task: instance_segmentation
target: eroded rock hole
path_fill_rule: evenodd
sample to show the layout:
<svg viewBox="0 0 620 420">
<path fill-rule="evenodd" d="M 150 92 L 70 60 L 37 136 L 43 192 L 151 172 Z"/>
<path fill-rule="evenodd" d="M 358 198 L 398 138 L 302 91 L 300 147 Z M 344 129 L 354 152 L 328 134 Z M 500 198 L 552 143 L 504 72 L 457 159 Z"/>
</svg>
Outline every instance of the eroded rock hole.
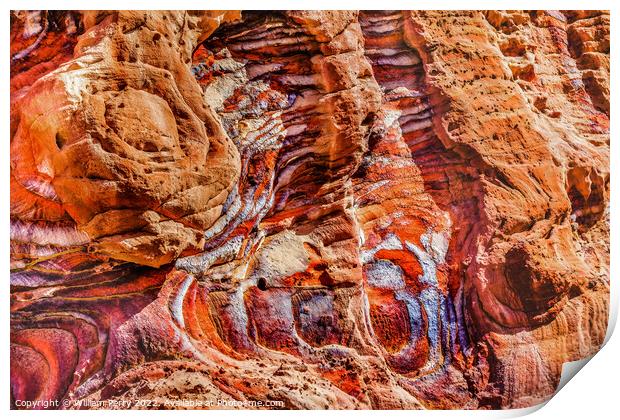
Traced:
<svg viewBox="0 0 620 420">
<path fill-rule="evenodd" d="M 65 140 L 60 133 L 57 133 L 55 137 L 55 142 L 59 150 L 61 150 L 64 146 L 66 142 Z"/>
<path fill-rule="evenodd" d="M 567 175 L 567 192 L 571 205 L 571 219 L 578 224 L 578 231 L 583 232 L 595 225 L 602 216 L 605 210 L 604 201 L 604 193 L 606 189 L 606 184 L 602 177 L 583 168 L 578 167 L 570 169 Z"/>
</svg>

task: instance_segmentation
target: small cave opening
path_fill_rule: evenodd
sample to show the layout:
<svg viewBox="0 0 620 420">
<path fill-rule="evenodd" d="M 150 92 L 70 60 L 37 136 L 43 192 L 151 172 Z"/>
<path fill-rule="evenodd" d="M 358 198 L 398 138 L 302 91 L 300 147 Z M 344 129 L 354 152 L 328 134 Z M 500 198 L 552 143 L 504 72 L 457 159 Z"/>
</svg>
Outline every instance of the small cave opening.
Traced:
<svg viewBox="0 0 620 420">
<path fill-rule="evenodd" d="M 267 289 L 267 282 L 265 278 L 262 277 L 258 279 L 257 284 L 257 288 L 262 291 L 266 291 Z"/>
<path fill-rule="evenodd" d="M 61 151 L 64 146 L 66 142 L 62 135 L 60 133 L 56 133 L 55 138 L 55 142 L 58 149 Z"/>
<path fill-rule="evenodd" d="M 606 183 L 604 179 L 593 171 L 587 168 L 576 167 L 568 170 L 566 191 L 571 205 L 571 218 L 578 226 L 578 232 L 583 233 L 590 229 L 599 221 L 603 214 L 605 209 L 604 202 L 605 202 L 604 193 L 606 189 Z"/>
</svg>

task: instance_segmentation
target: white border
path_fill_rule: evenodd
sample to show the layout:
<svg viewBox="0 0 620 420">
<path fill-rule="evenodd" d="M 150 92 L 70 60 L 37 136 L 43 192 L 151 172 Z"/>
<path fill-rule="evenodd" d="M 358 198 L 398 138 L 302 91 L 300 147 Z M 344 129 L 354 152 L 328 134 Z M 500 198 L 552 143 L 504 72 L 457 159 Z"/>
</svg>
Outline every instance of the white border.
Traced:
<svg viewBox="0 0 620 420">
<path fill-rule="evenodd" d="M 3 340 L 1 347 L 3 376 L 0 391 L 0 405 L 6 413 L 9 409 L 9 280 L 9 157 L 9 118 L 10 78 L 8 62 L 10 55 L 9 39 L 10 34 L 9 9 L 153 9 L 245 9 L 256 10 L 299 9 L 378 9 L 424 9 L 428 10 L 449 9 L 494 9 L 498 8 L 515 9 L 594 9 L 611 10 L 611 80 L 612 103 L 611 112 L 611 138 L 618 134 L 616 123 L 619 119 L 617 85 L 614 70 L 618 69 L 618 58 L 620 54 L 615 24 L 620 2 L 599 0 L 584 0 L 490 1 L 477 0 L 461 1 L 436 0 L 425 2 L 410 2 L 387 0 L 376 2 L 367 1 L 315 0 L 310 3 L 302 0 L 276 1 L 271 0 L 251 1 L 226 0 L 221 2 L 189 0 L 164 1 L 124 0 L 61 1 L 49 0 L 45 2 L 28 0 L 18 1 L 10 0 L 3 3 L 4 12 L 0 17 L 5 35 L 4 54 L 5 65 L 1 67 L 2 77 L 2 131 L 4 140 L 1 167 L 3 200 L 0 199 L 2 239 L 0 243 L 0 272 L 6 275 L 1 283 L 2 311 L 5 317 L 1 325 Z M 612 240 L 611 249 L 611 310 L 606 345 L 577 376 L 546 404 L 528 409 L 485 412 L 479 411 L 389 411 L 384 414 L 401 418 L 503 418 L 520 416 L 534 412 L 531 418 L 590 419 L 603 419 L 615 417 L 620 404 L 617 379 L 619 372 L 620 338 L 611 336 L 617 319 L 619 294 L 615 281 L 619 270 L 620 250 Z M 219 419 L 233 419 L 238 416 L 261 418 L 280 416 L 298 419 L 335 414 L 345 419 L 376 416 L 375 411 L 327 411 L 323 412 L 307 411 L 260 412 L 246 411 L 241 413 L 224 411 L 209 412 L 191 411 L 184 415 L 192 417 L 215 416 Z M 165 411 L 148 412 L 144 411 L 99 412 L 87 411 L 47 411 L 44 416 L 48 418 L 61 418 L 69 416 L 99 418 L 115 415 L 136 417 L 167 416 Z M 620 236 L 618 219 L 613 210 L 618 199 L 617 176 L 619 153 L 611 154 L 611 206 L 612 210 L 611 231 L 612 239 Z M 10 415 L 17 419 L 40 414 L 33 411 L 11 411 Z M 617 151 L 612 143 L 612 153 Z"/>
</svg>

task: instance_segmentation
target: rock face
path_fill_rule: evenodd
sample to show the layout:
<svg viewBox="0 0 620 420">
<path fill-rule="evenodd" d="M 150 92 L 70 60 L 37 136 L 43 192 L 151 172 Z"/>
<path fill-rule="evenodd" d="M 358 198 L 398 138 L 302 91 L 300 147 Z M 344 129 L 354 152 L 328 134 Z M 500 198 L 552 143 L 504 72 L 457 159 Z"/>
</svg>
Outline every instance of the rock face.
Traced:
<svg viewBox="0 0 620 420">
<path fill-rule="evenodd" d="M 61 400 L 63 408 L 77 408 L 89 401 L 120 401 L 137 408 L 145 398 L 156 408 L 168 408 L 178 399 L 249 402 L 279 401 L 286 408 L 509 408 L 530 406 L 548 399 L 557 387 L 563 363 L 594 354 L 606 333 L 609 295 L 609 14 L 605 12 L 408 11 L 404 12 L 305 11 L 285 12 L 47 12 L 11 13 L 11 402 Z"/>
</svg>

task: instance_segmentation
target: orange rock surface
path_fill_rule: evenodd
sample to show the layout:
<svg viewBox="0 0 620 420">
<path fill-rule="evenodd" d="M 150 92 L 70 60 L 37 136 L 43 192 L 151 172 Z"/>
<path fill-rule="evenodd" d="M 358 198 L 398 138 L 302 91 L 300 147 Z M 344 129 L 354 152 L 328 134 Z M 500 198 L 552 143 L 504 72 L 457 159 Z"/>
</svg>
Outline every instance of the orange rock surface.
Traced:
<svg viewBox="0 0 620 420">
<path fill-rule="evenodd" d="M 18 409 L 22 401 L 62 400 L 61 408 L 97 407 L 92 401 L 122 402 L 126 408 L 181 408 L 180 400 L 204 401 L 205 408 L 465 408 L 470 409 L 527 407 L 547 400 L 557 388 L 563 363 L 593 355 L 601 346 L 607 327 L 609 297 L 609 16 L 607 12 L 442 11 L 364 12 L 349 11 L 197 12 L 135 11 L 73 12 L 11 12 L 11 404 Z"/>
</svg>

